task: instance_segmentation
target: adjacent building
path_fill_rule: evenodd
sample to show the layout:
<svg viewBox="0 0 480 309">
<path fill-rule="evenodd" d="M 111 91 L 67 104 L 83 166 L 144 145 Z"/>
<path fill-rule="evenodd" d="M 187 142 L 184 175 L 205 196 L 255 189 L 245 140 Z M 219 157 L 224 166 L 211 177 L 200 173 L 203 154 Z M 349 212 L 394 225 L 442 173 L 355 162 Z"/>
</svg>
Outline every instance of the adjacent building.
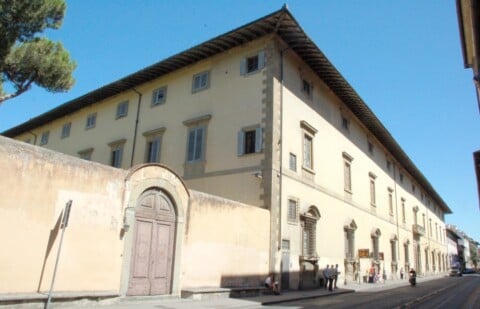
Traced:
<svg viewBox="0 0 480 309">
<path fill-rule="evenodd" d="M 477 98 L 477 103 L 480 110 L 480 29 L 480 4 L 474 0 L 456 0 L 459 25 L 460 39 L 461 43 L 464 67 L 472 69 L 473 75 L 473 80 Z M 476 173 L 477 183 L 477 189 L 480 197 L 480 150 L 473 153 L 474 167 Z"/>
<path fill-rule="evenodd" d="M 444 215 L 451 213 L 450 208 L 366 104 L 303 30 L 286 7 L 97 89 L 4 132 L 5 136 L 77 157 L 124 169 L 143 163 L 160 163 L 167 166 L 183 179 L 189 188 L 266 209 L 270 212 L 268 269 L 279 274 L 282 288 L 305 288 L 316 284 L 318 269 L 328 264 L 339 264 L 342 272 L 341 282 L 360 281 L 372 265 L 388 279 L 397 278 L 400 269 L 415 268 L 420 275 L 427 275 L 446 271 L 449 263 Z M 248 226 L 252 222 L 246 217 L 243 223 Z"/>
</svg>

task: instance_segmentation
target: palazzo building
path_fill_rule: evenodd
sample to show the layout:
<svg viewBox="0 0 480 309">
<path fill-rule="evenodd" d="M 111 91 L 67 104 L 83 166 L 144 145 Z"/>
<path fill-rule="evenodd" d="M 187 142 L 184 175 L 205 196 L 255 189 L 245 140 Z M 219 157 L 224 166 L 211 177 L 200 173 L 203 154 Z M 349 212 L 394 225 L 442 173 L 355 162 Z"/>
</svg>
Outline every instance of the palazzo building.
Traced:
<svg viewBox="0 0 480 309">
<path fill-rule="evenodd" d="M 339 264 L 342 273 L 340 282 L 360 281 L 372 265 L 388 279 L 398 278 L 400 269 L 415 268 L 421 276 L 447 271 L 448 262 L 445 217 L 451 210 L 434 188 L 358 94 L 303 30 L 287 8 L 279 10 L 94 90 L 6 131 L 2 135 L 69 155 L 127 170 L 142 163 L 161 163 L 179 175 L 189 188 L 268 210 L 270 215 L 269 230 L 269 270 L 281 275 L 281 288 L 305 288 L 316 284 L 318 269 L 328 264 Z M 252 228 L 248 219 L 243 218 L 245 227 Z"/>
</svg>

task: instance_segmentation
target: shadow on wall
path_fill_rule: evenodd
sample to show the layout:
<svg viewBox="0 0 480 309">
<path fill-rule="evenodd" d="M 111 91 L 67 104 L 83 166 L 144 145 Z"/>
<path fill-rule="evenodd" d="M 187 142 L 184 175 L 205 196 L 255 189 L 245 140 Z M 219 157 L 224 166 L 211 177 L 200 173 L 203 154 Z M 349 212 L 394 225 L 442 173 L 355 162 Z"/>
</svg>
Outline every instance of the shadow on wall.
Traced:
<svg viewBox="0 0 480 309">
<path fill-rule="evenodd" d="M 62 210 L 59 215 L 54 226 L 50 231 L 50 233 L 44 258 L 43 264 L 37 289 L 37 292 L 40 292 L 43 280 L 44 273 L 47 261 L 53 246 L 56 240 L 60 230 L 62 218 L 63 216 L 63 210 Z"/>
<path fill-rule="evenodd" d="M 323 276 L 320 272 L 312 270 L 300 272 L 292 272 L 284 273 L 282 277 L 278 274 L 274 274 L 274 280 L 278 282 L 281 290 L 287 290 L 291 289 L 296 290 L 305 290 L 323 288 L 324 284 Z M 257 288 L 264 287 L 265 281 L 268 274 L 252 274 L 248 275 L 225 275 L 221 277 L 220 288 L 229 288 L 241 290 L 243 288 L 247 289 L 250 288 Z"/>
</svg>

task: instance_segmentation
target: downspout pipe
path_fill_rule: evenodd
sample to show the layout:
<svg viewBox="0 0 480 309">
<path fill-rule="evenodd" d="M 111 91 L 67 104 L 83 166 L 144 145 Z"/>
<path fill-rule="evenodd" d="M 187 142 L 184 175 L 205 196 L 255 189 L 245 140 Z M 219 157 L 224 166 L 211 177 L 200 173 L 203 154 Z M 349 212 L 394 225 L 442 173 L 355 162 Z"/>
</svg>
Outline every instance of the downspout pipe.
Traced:
<svg viewBox="0 0 480 309">
<path fill-rule="evenodd" d="M 137 110 L 135 122 L 133 140 L 132 151 L 131 156 L 130 167 L 134 167 L 133 166 L 135 151 L 136 143 L 138 127 L 139 122 L 139 118 L 141 103 L 142 98 L 143 94 L 138 91 L 134 88 L 131 89 L 138 95 L 138 97 Z"/>
</svg>

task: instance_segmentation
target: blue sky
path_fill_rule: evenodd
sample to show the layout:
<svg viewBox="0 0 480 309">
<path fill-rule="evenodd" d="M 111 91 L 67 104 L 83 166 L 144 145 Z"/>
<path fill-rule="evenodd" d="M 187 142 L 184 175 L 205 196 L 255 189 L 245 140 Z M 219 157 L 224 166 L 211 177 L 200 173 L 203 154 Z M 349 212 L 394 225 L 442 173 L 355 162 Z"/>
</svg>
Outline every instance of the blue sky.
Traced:
<svg viewBox="0 0 480 309">
<path fill-rule="evenodd" d="M 319 47 L 369 106 L 449 206 L 454 213 L 446 216 L 447 223 L 453 224 L 480 242 L 479 203 L 472 157 L 473 152 L 480 149 L 480 118 L 470 68 L 464 70 L 456 12 L 455 0 L 390 1 L 368 0 L 299 0 L 287 2 L 289 8 L 304 30 Z M 59 105 L 179 52 L 280 9 L 285 1 L 238 0 L 234 1 L 199 1 L 115 0 L 66 1 L 68 6 L 63 28 L 45 33 L 50 39 L 62 41 L 78 64 L 75 74 L 76 84 L 69 93 L 54 94 L 35 88 L 17 98 L 0 105 L 0 132 L 22 123 Z"/>
</svg>

